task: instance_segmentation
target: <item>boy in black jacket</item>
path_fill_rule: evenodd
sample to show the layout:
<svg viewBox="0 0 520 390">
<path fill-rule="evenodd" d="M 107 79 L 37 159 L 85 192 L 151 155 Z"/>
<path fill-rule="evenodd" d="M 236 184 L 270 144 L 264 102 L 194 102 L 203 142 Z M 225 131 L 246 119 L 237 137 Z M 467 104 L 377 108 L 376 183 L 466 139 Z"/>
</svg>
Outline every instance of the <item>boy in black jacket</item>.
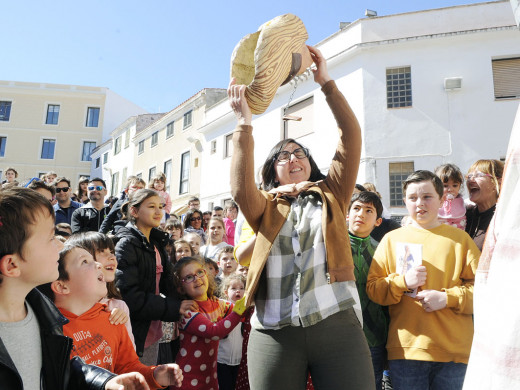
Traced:
<svg viewBox="0 0 520 390">
<path fill-rule="evenodd" d="M 117 376 L 98 367 L 86 365 L 79 359 L 68 360 L 73 346 L 72 339 L 63 336 L 62 327 L 67 321 L 50 301 L 34 288 L 41 284 L 56 280 L 58 276 L 58 255 L 62 245 L 54 236 L 54 212 L 50 202 L 37 192 L 24 188 L 15 187 L 0 192 L 0 381 L 2 389 L 125 389 L 149 389 L 142 374 L 134 373 Z"/>
</svg>

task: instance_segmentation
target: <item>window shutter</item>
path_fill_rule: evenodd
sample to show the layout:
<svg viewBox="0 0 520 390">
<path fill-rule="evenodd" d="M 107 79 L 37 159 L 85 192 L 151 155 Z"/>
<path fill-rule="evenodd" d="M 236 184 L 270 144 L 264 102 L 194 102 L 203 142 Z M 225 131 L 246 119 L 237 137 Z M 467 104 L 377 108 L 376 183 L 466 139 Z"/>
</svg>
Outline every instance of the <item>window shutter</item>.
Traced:
<svg viewBox="0 0 520 390">
<path fill-rule="evenodd" d="M 513 58 L 511 59 L 507 59 L 493 60 L 492 63 L 494 86 L 494 93 L 496 99 L 520 98 L 520 58 Z"/>
</svg>

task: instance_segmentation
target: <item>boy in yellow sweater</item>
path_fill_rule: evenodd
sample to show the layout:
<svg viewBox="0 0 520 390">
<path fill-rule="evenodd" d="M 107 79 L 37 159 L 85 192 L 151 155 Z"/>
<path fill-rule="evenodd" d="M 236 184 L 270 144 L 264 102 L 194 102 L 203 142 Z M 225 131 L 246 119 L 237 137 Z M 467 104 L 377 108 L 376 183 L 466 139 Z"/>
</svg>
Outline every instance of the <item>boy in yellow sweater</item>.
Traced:
<svg viewBox="0 0 520 390">
<path fill-rule="evenodd" d="M 438 211 L 443 193 L 443 184 L 432 172 L 421 170 L 410 175 L 403 184 L 406 208 L 413 222 L 409 225 L 386 234 L 376 250 L 367 279 L 367 292 L 370 299 L 379 304 L 389 306 L 390 320 L 387 348 L 393 386 L 397 390 L 436 389 L 450 390 L 462 388 L 473 336 L 473 293 L 474 275 L 477 268 L 480 252 L 468 234 L 459 229 L 439 223 Z M 413 257 L 420 257 L 409 265 L 405 264 L 411 247 L 415 253 Z"/>
</svg>

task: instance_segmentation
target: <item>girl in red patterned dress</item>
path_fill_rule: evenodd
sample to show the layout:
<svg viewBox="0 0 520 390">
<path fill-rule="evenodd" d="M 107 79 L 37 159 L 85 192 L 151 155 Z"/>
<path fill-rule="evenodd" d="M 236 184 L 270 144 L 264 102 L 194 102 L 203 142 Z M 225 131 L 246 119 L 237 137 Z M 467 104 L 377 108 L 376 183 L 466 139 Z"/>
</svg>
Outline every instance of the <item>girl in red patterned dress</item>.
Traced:
<svg viewBox="0 0 520 390">
<path fill-rule="evenodd" d="M 233 304 L 219 299 L 214 296 L 214 287 L 212 279 L 207 276 L 204 265 L 199 259 L 192 257 L 185 257 L 174 265 L 174 281 L 180 293 L 196 301 L 198 305 L 198 311 L 188 311 L 181 320 L 179 324 L 180 334 L 180 349 L 176 359 L 184 374 L 182 389 L 218 389 L 217 372 L 217 356 L 219 340 L 229 334 L 240 321 L 245 308 L 243 298 Z"/>
</svg>

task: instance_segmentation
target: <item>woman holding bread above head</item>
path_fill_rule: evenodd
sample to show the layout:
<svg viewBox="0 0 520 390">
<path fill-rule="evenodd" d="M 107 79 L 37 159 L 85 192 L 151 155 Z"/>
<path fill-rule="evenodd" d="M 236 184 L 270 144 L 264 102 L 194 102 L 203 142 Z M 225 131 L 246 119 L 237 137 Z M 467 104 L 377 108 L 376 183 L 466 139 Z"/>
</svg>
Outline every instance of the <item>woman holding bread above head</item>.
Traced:
<svg viewBox="0 0 520 390">
<path fill-rule="evenodd" d="M 353 309 L 357 294 L 354 278 L 354 268 L 345 220 L 347 210 L 358 172 L 361 150 L 361 132 L 356 117 L 344 97 L 329 76 L 325 59 L 319 50 L 307 46 L 315 64 L 314 81 L 320 85 L 338 125 L 340 139 L 327 176 L 322 174 L 307 148 L 292 139 L 283 140 L 276 144 L 267 157 L 262 171 L 263 189 L 259 190 L 255 187 L 252 115 L 245 97 L 246 85 L 237 85 L 232 79 L 228 91 L 229 100 L 238 122 L 233 138 L 234 149 L 231 172 L 232 194 L 257 236 L 254 250 L 249 265 L 246 293 L 248 306 L 254 299 L 256 310 L 251 321 L 252 327 L 248 349 L 250 389 L 304 389 L 309 370 L 316 389 L 374 389 L 374 383 L 370 353 L 360 324 Z"/>
</svg>

